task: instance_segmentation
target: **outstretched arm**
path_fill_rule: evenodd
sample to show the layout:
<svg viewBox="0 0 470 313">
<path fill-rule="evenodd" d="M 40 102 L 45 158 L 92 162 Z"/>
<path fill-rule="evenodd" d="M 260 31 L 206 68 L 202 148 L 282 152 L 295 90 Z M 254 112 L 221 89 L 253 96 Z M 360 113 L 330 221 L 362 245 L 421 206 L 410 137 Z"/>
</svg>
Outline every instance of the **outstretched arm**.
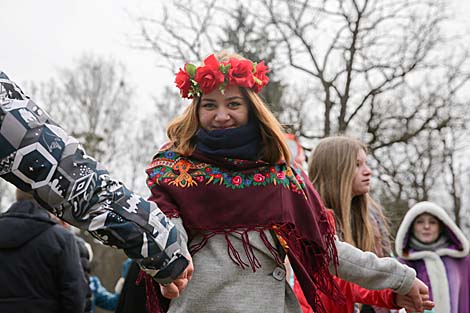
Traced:
<svg viewBox="0 0 470 313">
<path fill-rule="evenodd" d="M 105 168 L 91 157 L 87 155 L 77 140 L 69 135 L 59 126 L 50 119 L 46 112 L 25 96 L 19 87 L 0 71 L 0 176 L 22 190 L 33 194 L 36 200 L 45 208 L 62 219 L 75 226 L 88 231 L 105 244 L 123 249 L 129 257 L 137 260 L 141 266 L 150 271 L 155 280 L 162 283 L 168 283 L 176 279 L 188 265 L 188 261 L 182 254 L 179 234 L 176 228 L 158 208 L 154 202 L 150 202 L 135 194 L 110 176 Z"/>
<path fill-rule="evenodd" d="M 426 309 L 432 309 L 433 304 L 429 299 L 429 295 L 428 288 L 420 280 L 416 278 L 416 272 L 411 268 L 400 263 L 396 259 L 390 258 L 379 258 L 374 254 L 370 252 L 364 252 L 344 242 L 337 240 L 335 242 L 338 253 L 339 265 L 336 273 L 333 263 L 330 267 L 330 271 L 343 279 L 359 285 L 364 288 L 371 289 L 381 289 L 390 288 L 403 297 L 399 297 L 399 305 L 405 306 L 407 310 L 420 312 Z"/>
</svg>

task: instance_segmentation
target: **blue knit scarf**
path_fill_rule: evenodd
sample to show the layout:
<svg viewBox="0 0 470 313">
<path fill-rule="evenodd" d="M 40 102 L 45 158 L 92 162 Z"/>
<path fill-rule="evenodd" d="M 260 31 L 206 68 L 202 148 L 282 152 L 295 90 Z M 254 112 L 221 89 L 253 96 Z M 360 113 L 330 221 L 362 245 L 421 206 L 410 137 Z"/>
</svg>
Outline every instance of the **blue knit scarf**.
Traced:
<svg viewBox="0 0 470 313">
<path fill-rule="evenodd" d="M 196 149 L 209 155 L 223 156 L 225 157 L 249 160 L 257 160 L 259 157 L 259 153 L 261 141 L 260 129 L 257 123 L 252 118 L 248 123 L 240 127 L 218 130 L 207 131 L 207 130 L 200 128 L 196 135 Z"/>
</svg>

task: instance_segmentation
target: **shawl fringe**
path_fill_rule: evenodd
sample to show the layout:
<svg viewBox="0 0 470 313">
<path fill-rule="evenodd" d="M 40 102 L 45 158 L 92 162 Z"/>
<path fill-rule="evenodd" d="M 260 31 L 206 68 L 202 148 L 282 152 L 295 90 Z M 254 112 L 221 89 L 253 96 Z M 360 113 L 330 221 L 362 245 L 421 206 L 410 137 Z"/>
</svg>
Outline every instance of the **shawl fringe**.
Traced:
<svg viewBox="0 0 470 313">
<path fill-rule="evenodd" d="M 266 235 L 265 230 L 273 230 L 275 234 L 285 240 L 287 247 L 285 247 L 288 256 L 303 292 L 309 304 L 316 313 L 327 313 L 322 305 L 318 290 L 327 296 L 341 304 L 345 304 L 345 299 L 331 275 L 329 271 L 329 265 L 332 261 L 336 269 L 339 263 L 337 252 L 334 248 L 334 233 L 327 233 L 323 238 L 329 251 L 327 251 L 312 242 L 308 242 L 297 234 L 293 225 L 289 224 L 278 225 L 260 226 L 251 228 L 222 230 L 213 230 L 203 235 L 201 241 L 195 244 L 190 247 L 190 253 L 193 255 L 203 248 L 207 243 L 210 238 L 218 234 L 223 234 L 227 244 L 227 252 L 233 262 L 242 269 L 249 268 L 254 272 L 262 266 L 256 256 L 250 243 L 248 233 L 254 231 L 258 232 L 262 241 L 273 256 L 278 265 L 283 265 L 280 252 L 277 248 L 272 245 Z M 235 233 L 239 234 L 242 242 L 245 256 L 249 263 L 245 262 L 241 255 L 243 251 L 238 251 L 233 245 L 229 237 L 230 233 Z"/>
<path fill-rule="evenodd" d="M 288 257 L 295 274 L 307 301 L 315 313 L 327 313 L 321 301 L 318 290 L 341 305 L 345 303 L 345 298 L 341 291 L 338 287 L 329 271 L 329 265 L 332 261 L 336 269 L 339 262 L 337 252 L 334 248 L 334 233 L 326 233 L 323 238 L 329 251 L 324 251 L 324 249 L 312 242 L 308 242 L 299 236 L 292 225 L 283 225 L 275 228 L 276 234 L 284 239 L 288 246 Z"/>
<path fill-rule="evenodd" d="M 259 268 L 261 268 L 261 264 L 255 254 L 249 239 L 249 232 L 258 232 L 261 240 L 272 254 L 278 265 L 284 264 L 277 249 L 270 242 L 264 231 L 273 229 L 273 226 L 258 226 L 256 227 L 246 227 L 242 229 L 217 230 L 209 231 L 203 235 L 201 241 L 188 247 L 191 255 L 193 255 L 203 248 L 207 243 L 209 239 L 218 234 L 223 234 L 227 244 L 227 252 L 233 263 L 242 268 L 242 269 L 249 268 L 254 272 Z M 234 233 L 239 234 L 243 247 L 243 251 L 238 251 L 233 245 L 230 239 L 229 235 Z M 240 253 L 244 253 L 248 262 L 248 263 L 243 260 Z"/>
</svg>

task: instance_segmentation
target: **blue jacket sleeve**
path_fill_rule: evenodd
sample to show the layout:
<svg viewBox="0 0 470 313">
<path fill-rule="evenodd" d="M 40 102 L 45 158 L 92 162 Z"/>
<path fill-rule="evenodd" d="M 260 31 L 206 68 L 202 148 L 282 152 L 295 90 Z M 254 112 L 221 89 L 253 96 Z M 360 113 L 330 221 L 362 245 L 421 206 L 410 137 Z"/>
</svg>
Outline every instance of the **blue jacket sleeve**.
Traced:
<svg viewBox="0 0 470 313">
<path fill-rule="evenodd" d="M 36 200 L 45 208 L 62 219 L 75 226 L 88 231 L 104 244 L 120 248 L 131 258 L 135 260 L 160 283 L 172 282 L 186 267 L 188 262 L 181 253 L 180 237 L 176 228 L 157 207 L 156 203 L 147 201 L 126 188 L 123 184 L 112 178 L 101 164 L 86 154 L 79 142 L 51 120 L 47 113 L 26 96 L 16 84 L 0 71 L 0 176 L 22 190 L 33 194 Z"/>
<path fill-rule="evenodd" d="M 94 305 L 103 309 L 112 311 L 116 308 L 119 298 L 119 293 L 112 293 L 107 290 L 101 283 L 101 282 L 97 276 L 90 276 L 90 287 L 92 291 L 93 295 L 93 299 Z"/>
</svg>

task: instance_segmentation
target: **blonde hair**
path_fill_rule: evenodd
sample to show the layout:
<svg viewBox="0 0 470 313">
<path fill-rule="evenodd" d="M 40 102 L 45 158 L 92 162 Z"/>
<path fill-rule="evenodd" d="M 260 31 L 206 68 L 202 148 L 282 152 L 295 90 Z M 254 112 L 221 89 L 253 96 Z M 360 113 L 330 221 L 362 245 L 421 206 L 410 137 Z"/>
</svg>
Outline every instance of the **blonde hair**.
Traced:
<svg viewBox="0 0 470 313">
<path fill-rule="evenodd" d="M 370 220 L 368 210 L 368 194 L 360 195 L 353 197 L 352 191 L 353 181 L 355 173 L 358 153 L 362 150 L 366 152 L 368 148 L 361 142 L 353 138 L 345 136 L 337 136 L 323 139 L 317 146 L 309 159 L 309 177 L 319 193 L 325 206 L 333 210 L 335 214 L 338 224 L 337 231 L 339 236 L 345 241 L 365 251 L 374 251 L 376 238 L 373 227 Z"/>
<path fill-rule="evenodd" d="M 262 143 L 261 154 L 261 159 L 269 163 L 275 163 L 284 160 L 290 165 L 290 151 L 287 144 L 283 128 L 261 98 L 252 90 L 247 88 L 239 87 L 241 92 L 260 128 Z M 197 96 L 182 114 L 171 121 L 167 128 L 167 135 L 170 140 L 170 147 L 175 151 L 183 155 L 187 156 L 191 155 L 195 148 L 194 138 L 199 128 L 198 109 L 202 98 Z M 230 58 L 244 59 L 239 54 L 231 54 L 225 51 L 223 51 L 215 55 L 219 61 L 226 61 Z"/>
</svg>

